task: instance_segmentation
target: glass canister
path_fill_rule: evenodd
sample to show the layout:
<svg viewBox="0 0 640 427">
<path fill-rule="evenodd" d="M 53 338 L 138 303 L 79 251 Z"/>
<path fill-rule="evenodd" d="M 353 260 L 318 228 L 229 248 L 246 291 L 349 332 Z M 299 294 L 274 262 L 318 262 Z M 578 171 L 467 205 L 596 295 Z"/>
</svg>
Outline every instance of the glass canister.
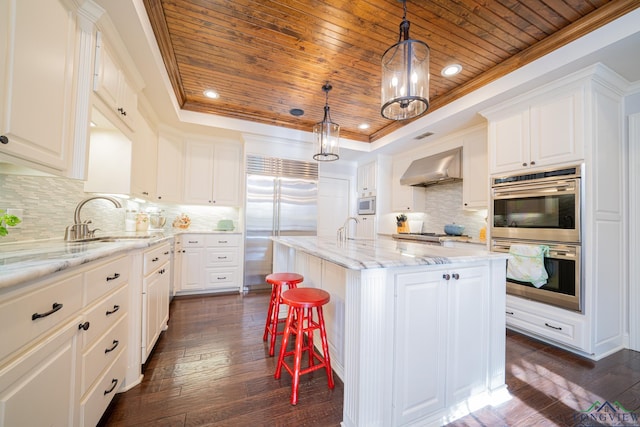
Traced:
<svg viewBox="0 0 640 427">
<path fill-rule="evenodd" d="M 125 216 L 125 231 L 130 232 L 132 232 L 136 231 L 136 223 L 137 211 L 133 210 L 127 210 Z"/>
<path fill-rule="evenodd" d="M 136 231 L 147 231 L 149 227 L 149 215 L 146 213 L 138 213 L 136 216 Z"/>
</svg>

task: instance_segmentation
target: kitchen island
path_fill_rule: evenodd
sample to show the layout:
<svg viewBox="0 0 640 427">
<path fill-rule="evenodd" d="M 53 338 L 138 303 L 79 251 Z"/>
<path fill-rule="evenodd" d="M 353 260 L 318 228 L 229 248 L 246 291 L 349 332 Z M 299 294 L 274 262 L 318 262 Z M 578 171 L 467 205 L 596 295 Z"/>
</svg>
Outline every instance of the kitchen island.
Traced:
<svg viewBox="0 0 640 427">
<path fill-rule="evenodd" d="M 338 241 L 333 238 L 311 237 L 276 237 L 274 241 L 274 271 L 290 271 L 302 274 L 306 278 L 302 285 L 322 288 L 331 294 L 331 300 L 324 311 L 333 370 L 344 382 L 343 426 L 367 426 L 442 425 L 505 395 L 505 289 L 506 255 L 475 249 L 450 248 L 388 239 Z"/>
</svg>

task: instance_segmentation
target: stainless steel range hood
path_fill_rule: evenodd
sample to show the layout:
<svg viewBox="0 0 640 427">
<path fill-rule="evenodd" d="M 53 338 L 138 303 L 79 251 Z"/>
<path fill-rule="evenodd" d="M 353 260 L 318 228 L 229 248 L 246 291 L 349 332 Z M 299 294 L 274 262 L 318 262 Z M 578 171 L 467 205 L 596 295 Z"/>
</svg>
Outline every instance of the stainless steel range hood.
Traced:
<svg viewBox="0 0 640 427">
<path fill-rule="evenodd" d="M 460 147 L 455 149 L 413 161 L 400 180 L 400 184 L 404 185 L 419 186 L 424 187 L 440 183 L 456 181 L 462 179 L 462 148 Z"/>
</svg>

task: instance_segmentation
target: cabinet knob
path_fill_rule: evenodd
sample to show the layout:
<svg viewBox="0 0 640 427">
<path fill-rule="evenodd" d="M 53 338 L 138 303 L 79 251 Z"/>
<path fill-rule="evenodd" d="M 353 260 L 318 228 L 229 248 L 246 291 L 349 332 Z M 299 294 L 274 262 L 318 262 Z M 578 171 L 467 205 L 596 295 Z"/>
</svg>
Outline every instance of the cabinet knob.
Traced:
<svg viewBox="0 0 640 427">
<path fill-rule="evenodd" d="M 460 276 L 459 275 L 458 273 L 453 273 L 452 275 L 453 279 L 458 280 Z"/>
<path fill-rule="evenodd" d="M 0 135 L 0 143 L 4 144 L 8 144 L 9 142 L 9 138 L 4 135 Z"/>
<path fill-rule="evenodd" d="M 79 331 L 80 329 L 86 331 L 88 330 L 90 326 L 90 322 L 86 321 L 78 326 Z"/>
<path fill-rule="evenodd" d="M 527 166 L 527 163 L 522 163 L 522 166 L 525 167 Z"/>
<path fill-rule="evenodd" d="M 532 164 L 532 166 L 536 164 L 536 162 L 535 161 L 531 161 L 530 164 L 531 166 Z"/>
<path fill-rule="evenodd" d="M 445 273 L 445 274 L 442 275 L 443 279 L 448 280 L 450 280 L 451 276 L 450 275 Z"/>
</svg>

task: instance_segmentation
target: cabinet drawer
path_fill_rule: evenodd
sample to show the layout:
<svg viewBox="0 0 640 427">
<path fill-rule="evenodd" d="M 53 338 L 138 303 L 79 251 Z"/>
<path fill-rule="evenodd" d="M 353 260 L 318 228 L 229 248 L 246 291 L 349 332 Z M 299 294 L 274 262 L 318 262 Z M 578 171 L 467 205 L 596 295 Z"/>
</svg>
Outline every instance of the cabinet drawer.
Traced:
<svg viewBox="0 0 640 427">
<path fill-rule="evenodd" d="M 31 341 L 42 334 L 53 330 L 72 315 L 77 315 L 82 306 L 82 275 L 79 274 L 46 281 L 34 291 L 22 293 L 14 298 L 9 298 L 0 304 L 0 344 L 0 360 Z"/>
<path fill-rule="evenodd" d="M 220 267 L 229 265 L 236 266 L 238 265 L 238 250 L 235 248 L 224 249 L 226 248 L 215 249 L 211 248 L 206 250 L 205 267 Z"/>
<path fill-rule="evenodd" d="M 84 351 L 82 355 L 81 394 L 85 393 L 102 371 L 112 363 L 123 351 L 127 346 L 127 315 L 125 314 L 120 320 L 89 348 Z"/>
<path fill-rule="evenodd" d="M 576 348 L 586 350 L 585 345 L 585 335 L 584 322 L 579 319 L 574 319 L 567 315 L 548 313 L 537 313 L 530 309 L 524 308 L 517 305 L 507 305 L 506 310 L 506 324 L 511 327 L 543 337 Z"/>
<path fill-rule="evenodd" d="M 183 235 L 181 238 L 181 243 L 183 248 L 195 248 L 204 247 L 205 239 L 203 235 Z"/>
<path fill-rule="evenodd" d="M 222 269 L 205 269 L 205 281 L 207 287 L 216 287 L 237 286 L 238 270 L 237 268 L 230 268 L 226 269 L 220 268 Z"/>
<path fill-rule="evenodd" d="M 84 348 L 92 344 L 94 340 L 101 336 L 105 331 L 113 325 L 128 312 L 128 285 L 125 285 L 115 292 L 103 300 L 99 302 L 83 316 L 82 324 L 90 323 L 86 331 L 81 331 L 82 339 L 82 347 Z"/>
<path fill-rule="evenodd" d="M 128 257 L 122 257 L 97 267 L 86 273 L 85 280 L 85 304 L 89 304 L 93 301 L 117 288 L 128 281 L 130 266 L 130 262 Z"/>
<path fill-rule="evenodd" d="M 80 426 L 91 427 L 96 426 L 114 396 L 123 384 L 127 365 L 126 352 L 121 351 L 116 360 L 98 380 L 94 386 L 87 395 L 81 402 L 80 415 Z"/>
<path fill-rule="evenodd" d="M 221 235 L 216 234 L 212 235 L 208 235 L 206 238 L 206 247 L 239 247 L 241 239 L 241 235 L 237 234 Z"/>
<path fill-rule="evenodd" d="M 153 271 L 170 259 L 170 247 L 167 243 L 157 248 L 153 248 L 144 253 L 144 275 L 146 276 Z"/>
</svg>

